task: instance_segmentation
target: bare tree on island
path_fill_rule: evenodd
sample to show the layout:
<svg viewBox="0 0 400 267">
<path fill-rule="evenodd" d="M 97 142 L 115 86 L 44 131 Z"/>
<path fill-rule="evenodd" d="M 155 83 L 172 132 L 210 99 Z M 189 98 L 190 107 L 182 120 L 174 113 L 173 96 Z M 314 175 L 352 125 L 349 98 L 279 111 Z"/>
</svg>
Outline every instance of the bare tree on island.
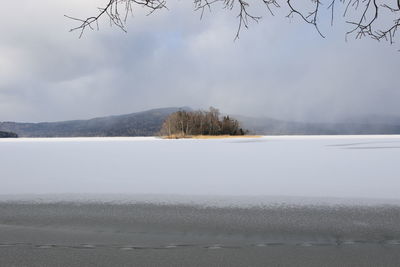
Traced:
<svg viewBox="0 0 400 267">
<path fill-rule="evenodd" d="M 171 114 L 164 122 L 160 131 L 160 135 L 171 137 L 185 137 L 199 135 L 243 135 L 247 133 L 247 131 L 243 130 L 237 120 L 227 116 L 223 116 L 221 120 L 219 110 L 212 107 L 207 111 L 200 111 L 202 110 L 191 112 L 182 110 Z"/>
<path fill-rule="evenodd" d="M 325 37 L 323 32 L 320 29 L 320 24 L 321 16 L 324 16 L 323 9 L 327 9 L 330 13 L 331 24 L 333 25 L 334 17 L 339 5 L 343 6 L 341 12 L 345 20 L 349 25 L 349 29 L 346 33 L 346 37 L 352 35 L 357 39 L 364 37 L 369 37 L 377 41 L 384 40 L 393 43 L 397 30 L 400 25 L 400 0 L 296 0 L 253 0 L 253 2 L 242 0 L 193 0 L 194 6 L 194 10 L 199 11 L 202 17 L 205 11 L 210 10 L 216 6 L 233 11 L 237 17 L 238 23 L 235 39 L 239 38 L 241 30 L 249 27 L 250 22 L 259 22 L 262 17 L 256 14 L 254 6 L 258 4 L 263 5 L 268 12 L 273 16 L 278 8 L 285 8 L 287 11 L 287 17 L 292 18 L 296 16 L 308 24 L 312 25 L 321 36 Z M 71 31 L 80 31 L 80 37 L 86 29 L 99 29 L 99 20 L 104 17 L 108 18 L 110 23 L 125 31 L 127 18 L 139 7 L 145 8 L 151 14 L 158 10 L 167 9 L 167 0 L 104 0 L 105 2 L 103 7 L 98 8 L 98 13 L 86 18 L 67 17 L 78 22 L 77 26 L 71 29 Z"/>
</svg>

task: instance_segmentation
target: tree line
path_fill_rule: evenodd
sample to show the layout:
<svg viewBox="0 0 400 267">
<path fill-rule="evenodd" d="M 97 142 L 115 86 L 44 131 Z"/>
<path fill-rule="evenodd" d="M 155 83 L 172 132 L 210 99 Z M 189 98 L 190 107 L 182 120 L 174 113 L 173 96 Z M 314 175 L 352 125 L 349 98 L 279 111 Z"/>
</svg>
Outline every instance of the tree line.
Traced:
<svg viewBox="0 0 400 267">
<path fill-rule="evenodd" d="M 0 138 L 17 138 L 18 136 L 17 134 L 12 132 L 8 132 L 0 131 Z"/>
<path fill-rule="evenodd" d="M 199 111 L 188 111 L 180 110 L 168 116 L 164 122 L 160 131 L 160 135 L 165 136 L 176 136 L 181 137 L 197 135 L 243 135 L 248 132 L 241 127 L 239 122 L 229 116 L 223 116 L 221 117 L 218 109 L 211 107 L 210 106 L 209 111 L 197 110 Z"/>
</svg>

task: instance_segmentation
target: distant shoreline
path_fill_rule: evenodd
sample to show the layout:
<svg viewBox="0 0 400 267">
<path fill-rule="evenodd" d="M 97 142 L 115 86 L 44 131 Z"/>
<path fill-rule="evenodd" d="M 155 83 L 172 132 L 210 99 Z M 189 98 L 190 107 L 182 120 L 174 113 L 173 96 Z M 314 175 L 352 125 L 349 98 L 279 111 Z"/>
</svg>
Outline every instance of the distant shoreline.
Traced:
<svg viewBox="0 0 400 267">
<path fill-rule="evenodd" d="M 30 137 L 8 138 L 0 138 L 0 143 L 11 142 L 70 142 L 85 141 L 89 142 L 110 141 L 108 142 L 117 141 L 152 141 L 193 140 L 197 139 L 200 140 L 204 140 L 241 139 L 272 140 L 308 140 L 313 139 L 317 140 L 326 139 L 337 140 L 344 139 L 383 139 L 390 138 L 399 139 L 400 135 L 393 135 L 387 134 L 389 135 L 258 135 L 252 136 L 254 135 L 229 136 L 231 137 L 223 136 L 210 137 L 206 136 L 205 138 L 200 137 L 192 138 L 164 138 L 157 136 L 150 136 L 106 137 Z"/>
</svg>

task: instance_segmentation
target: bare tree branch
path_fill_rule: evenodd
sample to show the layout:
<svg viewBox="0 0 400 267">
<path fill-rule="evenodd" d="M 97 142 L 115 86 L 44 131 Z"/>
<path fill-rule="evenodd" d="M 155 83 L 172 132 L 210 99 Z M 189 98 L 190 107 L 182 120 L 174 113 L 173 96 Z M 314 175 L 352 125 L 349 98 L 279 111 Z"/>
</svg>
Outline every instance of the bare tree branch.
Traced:
<svg viewBox="0 0 400 267">
<path fill-rule="evenodd" d="M 400 0 L 389 0 L 394 7 L 390 5 L 383 0 L 281 0 L 256 0 L 260 3 L 265 6 L 269 14 L 274 15 L 274 9 L 285 7 L 288 9 L 288 19 L 297 16 L 308 24 L 312 25 L 320 36 L 324 38 L 325 36 L 320 29 L 321 8 L 325 5 L 330 12 L 330 20 L 332 26 L 333 24 L 337 1 L 344 6 L 343 16 L 346 18 L 346 22 L 353 28 L 346 32 L 346 38 L 352 34 L 357 39 L 364 37 L 369 37 L 375 40 L 386 40 L 393 44 L 397 30 L 400 26 Z M 71 29 L 71 31 L 80 31 L 79 37 L 81 37 L 87 28 L 93 30 L 99 28 L 99 20 L 103 17 L 108 17 L 111 25 L 115 25 L 126 33 L 126 23 L 128 15 L 133 13 L 135 8 L 140 7 L 147 9 L 149 15 L 158 10 L 167 8 L 166 3 L 167 0 L 104 0 L 108 1 L 104 7 L 98 8 L 99 11 L 97 15 L 88 17 L 84 19 L 69 16 L 65 16 L 74 21 L 79 22 L 78 26 Z M 214 6 L 218 4 L 223 8 L 237 13 L 238 24 L 235 36 L 235 40 L 239 38 L 241 30 L 249 27 L 250 22 L 259 22 L 262 17 L 254 14 L 250 7 L 257 3 L 248 0 L 194 0 L 194 10 L 200 12 L 200 18 L 202 18 L 205 11 L 211 11 Z M 381 23 L 380 19 L 387 19 L 387 13 L 383 14 L 386 9 L 394 18 L 388 23 Z M 306 10 L 305 5 L 311 3 L 312 7 L 311 10 Z"/>
<path fill-rule="evenodd" d="M 129 13 L 133 13 L 133 6 L 140 6 L 144 8 L 148 9 L 149 13 L 147 14 L 151 14 L 155 11 L 161 9 L 166 8 L 166 0 L 108 0 L 109 2 L 102 8 L 98 8 L 99 12 L 96 16 L 92 16 L 85 19 L 81 19 L 65 15 L 66 18 L 81 22 L 77 27 L 71 29 L 70 31 L 80 31 L 80 38 L 88 27 L 92 30 L 99 28 L 98 23 L 100 18 L 106 15 L 109 19 L 111 25 L 115 25 L 123 31 L 126 32 L 126 28 L 125 27 L 127 18 Z M 93 27 L 94 24 L 97 27 Z"/>
</svg>

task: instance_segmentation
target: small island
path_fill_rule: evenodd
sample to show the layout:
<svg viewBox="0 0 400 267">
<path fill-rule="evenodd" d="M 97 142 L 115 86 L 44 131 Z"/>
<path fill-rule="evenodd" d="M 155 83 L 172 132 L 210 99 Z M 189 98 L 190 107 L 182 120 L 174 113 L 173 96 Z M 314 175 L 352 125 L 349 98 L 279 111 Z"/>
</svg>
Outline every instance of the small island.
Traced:
<svg viewBox="0 0 400 267">
<path fill-rule="evenodd" d="M 12 132 L 8 132 L 0 131 L 0 138 L 17 138 L 18 136 L 17 134 Z"/>
<path fill-rule="evenodd" d="M 221 116 L 218 109 L 211 107 L 210 106 L 209 111 L 197 110 L 199 111 L 189 111 L 181 110 L 173 113 L 167 117 L 163 124 L 159 134 L 161 137 L 169 139 L 188 138 L 197 138 L 201 139 L 216 138 L 239 137 L 248 134 L 248 131 L 241 127 L 239 121 L 229 116 L 230 115 Z"/>
</svg>

